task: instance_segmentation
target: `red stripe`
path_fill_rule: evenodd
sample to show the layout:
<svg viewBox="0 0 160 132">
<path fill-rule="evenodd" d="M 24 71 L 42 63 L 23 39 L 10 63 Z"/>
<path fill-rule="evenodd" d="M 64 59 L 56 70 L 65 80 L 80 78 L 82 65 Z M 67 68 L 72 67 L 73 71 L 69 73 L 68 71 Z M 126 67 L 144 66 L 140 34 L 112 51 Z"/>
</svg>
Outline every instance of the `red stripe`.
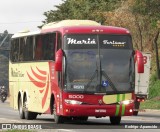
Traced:
<svg viewBox="0 0 160 132">
<path fill-rule="evenodd" d="M 46 77 L 41 76 L 36 73 L 32 68 L 31 66 L 31 69 L 34 76 L 38 79 L 42 81 L 46 81 Z"/>
<path fill-rule="evenodd" d="M 43 97 L 42 102 L 42 109 L 44 107 L 48 93 L 49 89 L 49 83 L 48 81 L 46 89 L 45 94 Z M 49 79 L 49 74 L 48 77 Z"/>
<path fill-rule="evenodd" d="M 43 88 L 43 90 L 39 90 L 41 94 L 44 90 Z"/>
<path fill-rule="evenodd" d="M 39 69 L 36 67 L 39 72 L 44 75 L 48 74 L 47 73 L 46 71 L 43 71 Z"/>
<path fill-rule="evenodd" d="M 27 74 L 31 82 L 35 85 L 40 88 L 42 88 L 47 84 L 45 83 L 39 82 L 33 79 L 28 73 L 27 71 Z"/>
</svg>

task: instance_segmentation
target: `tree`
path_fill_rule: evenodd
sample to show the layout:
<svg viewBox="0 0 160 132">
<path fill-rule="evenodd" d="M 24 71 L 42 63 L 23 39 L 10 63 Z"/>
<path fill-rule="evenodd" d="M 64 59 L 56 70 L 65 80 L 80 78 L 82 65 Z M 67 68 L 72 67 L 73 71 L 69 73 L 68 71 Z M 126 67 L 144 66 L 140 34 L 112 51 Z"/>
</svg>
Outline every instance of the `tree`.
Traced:
<svg viewBox="0 0 160 132">
<path fill-rule="evenodd" d="M 135 14 L 139 14 L 145 16 L 149 20 L 151 27 L 152 25 L 152 30 L 154 30 L 154 32 L 152 32 L 154 35 L 152 39 L 154 41 L 152 41 L 155 46 L 156 62 L 157 67 L 157 71 L 158 79 L 160 79 L 160 71 L 159 62 L 158 47 L 157 41 L 159 36 L 159 30 L 158 23 L 160 19 L 160 12 L 159 14 L 160 8 L 160 1 L 158 0 L 135 0 L 135 5 L 133 7 L 133 13 Z M 152 31 L 148 31 L 146 32 L 150 32 Z"/>
<path fill-rule="evenodd" d="M 45 21 L 42 22 L 44 23 L 48 23 L 50 22 L 63 20 L 68 19 L 87 19 L 94 20 L 103 24 L 104 24 L 106 19 L 105 16 L 105 12 L 115 9 L 121 1 L 122 0 L 67 0 L 65 1 L 63 0 L 63 3 L 57 6 L 54 6 L 58 9 L 54 10 L 51 10 L 44 13 L 44 14 L 46 17 Z"/>
</svg>

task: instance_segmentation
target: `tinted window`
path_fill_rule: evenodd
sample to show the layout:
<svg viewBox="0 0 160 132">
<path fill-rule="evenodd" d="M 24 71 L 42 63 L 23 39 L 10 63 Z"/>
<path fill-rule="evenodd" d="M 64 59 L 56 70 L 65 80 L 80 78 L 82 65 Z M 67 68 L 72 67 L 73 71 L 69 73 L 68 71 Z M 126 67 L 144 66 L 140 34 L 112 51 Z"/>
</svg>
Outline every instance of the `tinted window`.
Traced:
<svg viewBox="0 0 160 132">
<path fill-rule="evenodd" d="M 54 34 L 49 34 L 33 36 L 30 36 L 19 38 L 12 40 L 11 47 L 10 57 L 12 62 L 32 61 L 35 60 L 54 60 L 55 58 L 55 51 L 56 37 L 56 33 L 52 33 Z"/>
<path fill-rule="evenodd" d="M 36 37 L 35 47 L 34 54 L 34 59 L 37 60 L 54 60 L 55 58 L 55 49 L 56 39 L 56 35 L 55 33 L 53 34 L 48 34 L 37 36 Z"/>
</svg>

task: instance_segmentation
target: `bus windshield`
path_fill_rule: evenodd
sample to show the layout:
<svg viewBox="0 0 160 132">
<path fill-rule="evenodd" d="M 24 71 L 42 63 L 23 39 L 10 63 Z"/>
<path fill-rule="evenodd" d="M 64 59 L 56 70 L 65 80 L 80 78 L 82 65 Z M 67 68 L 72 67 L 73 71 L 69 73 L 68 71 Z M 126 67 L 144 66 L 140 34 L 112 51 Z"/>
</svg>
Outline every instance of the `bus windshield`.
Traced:
<svg viewBox="0 0 160 132">
<path fill-rule="evenodd" d="M 134 88 L 133 84 L 134 80 L 134 64 L 133 59 L 131 37 L 126 35 L 108 35 L 104 34 L 98 35 L 88 35 L 83 35 L 79 34 L 77 35 L 66 35 L 64 38 L 64 50 L 66 59 L 65 76 L 65 85 L 64 89 L 67 91 L 79 92 L 88 93 L 103 93 L 110 94 L 124 92 L 131 92 Z"/>
</svg>

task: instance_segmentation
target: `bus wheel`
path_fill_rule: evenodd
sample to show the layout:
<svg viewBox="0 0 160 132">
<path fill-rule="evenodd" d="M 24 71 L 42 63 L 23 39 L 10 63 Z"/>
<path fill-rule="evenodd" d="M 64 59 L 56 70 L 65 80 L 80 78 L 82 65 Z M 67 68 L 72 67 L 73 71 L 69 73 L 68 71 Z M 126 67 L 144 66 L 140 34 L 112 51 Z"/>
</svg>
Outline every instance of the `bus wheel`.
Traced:
<svg viewBox="0 0 160 132">
<path fill-rule="evenodd" d="M 56 104 L 54 102 L 54 119 L 56 124 L 64 123 L 64 119 L 63 116 L 57 115 L 56 110 Z"/>
<path fill-rule="evenodd" d="M 73 117 L 73 120 L 83 121 L 87 121 L 88 120 L 88 116 L 82 116 L 80 117 Z"/>
<path fill-rule="evenodd" d="M 81 119 L 79 120 L 83 121 L 87 121 L 88 120 L 88 116 L 84 116 L 79 118 Z"/>
<path fill-rule="evenodd" d="M 21 96 L 18 101 L 18 105 L 19 115 L 21 119 L 25 119 L 24 111 L 22 105 L 23 107 Z"/>
<path fill-rule="evenodd" d="M 116 125 L 120 124 L 121 120 L 121 117 L 119 116 L 111 116 L 110 119 L 110 121 L 112 125 Z"/>
<path fill-rule="evenodd" d="M 134 105 L 135 109 L 133 112 L 133 115 L 136 116 L 138 115 L 139 105 L 140 107 L 140 102 L 135 101 Z"/>
<path fill-rule="evenodd" d="M 24 106 L 25 112 L 24 110 L 24 115 L 27 120 L 31 120 L 36 119 L 37 115 L 37 113 L 28 111 L 28 106 L 27 97 L 25 95 L 24 102 Z"/>
</svg>

